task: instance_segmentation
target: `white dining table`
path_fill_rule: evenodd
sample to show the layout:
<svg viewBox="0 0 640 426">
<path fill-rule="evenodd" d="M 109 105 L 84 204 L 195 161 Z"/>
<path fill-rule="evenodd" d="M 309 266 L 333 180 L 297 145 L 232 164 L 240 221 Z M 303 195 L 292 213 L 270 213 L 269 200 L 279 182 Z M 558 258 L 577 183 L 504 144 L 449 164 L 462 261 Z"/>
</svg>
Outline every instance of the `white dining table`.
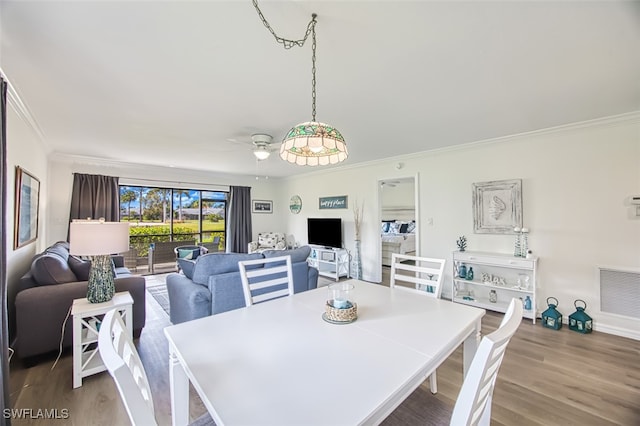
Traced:
<svg viewBox="0 0 640 426">
<path fill-rule="evenodd" d="M 378 424 L 385 418 L 463 343 L 465 373 L 477 349 L 484 310 L 400 289 L 350 279 L 355 286 L 358 319 L 350 324 L 332 324 L 322 320 L 328 289 L 321 288 L 164 328 L 169 343 L 172 419 L 174 425 L 186 425 L 189 420 L 189 383 L 190 381 L 217 425 L 345 425 Z"/>
</svg>

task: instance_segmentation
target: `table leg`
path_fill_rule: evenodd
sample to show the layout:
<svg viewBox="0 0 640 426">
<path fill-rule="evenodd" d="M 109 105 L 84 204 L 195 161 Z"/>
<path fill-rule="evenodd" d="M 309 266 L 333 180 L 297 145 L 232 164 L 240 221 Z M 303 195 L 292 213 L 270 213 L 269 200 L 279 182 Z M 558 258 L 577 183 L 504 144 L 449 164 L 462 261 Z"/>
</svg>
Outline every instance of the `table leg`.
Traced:
<svg viewBox="0 0 640 426">
<path fill-rule="evenodd" d="M 471 363 L 474 357 L 480 341 L 481 339 L 481 319 L 478 319 L 475 326 L 474 331 L 466 338 L 464 342 L 463 353 L 463 372 L 465 378 L 471 366 Z"/>
<path fill-rule="evenodd" d="M 173 426 L 186 425 L 189 423 L 189 381 L 184 369 L 170 347 L 170 356 L 169 354 L 170 373 L 171 405 Z"/>
</svg>

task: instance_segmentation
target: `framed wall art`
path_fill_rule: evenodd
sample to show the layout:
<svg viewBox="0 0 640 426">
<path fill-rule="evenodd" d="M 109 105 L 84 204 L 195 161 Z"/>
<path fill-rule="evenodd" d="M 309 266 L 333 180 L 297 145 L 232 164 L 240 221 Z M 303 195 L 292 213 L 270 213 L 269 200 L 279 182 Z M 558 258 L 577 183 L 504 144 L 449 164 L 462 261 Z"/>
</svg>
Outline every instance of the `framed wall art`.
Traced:
<svg viewBox="0 0 640 426">
<path fill-rule="evenodd" d="M 27 245 L 37 239 L 38 225 L 39 195 L 39 190 L 40 184 L 39 180 L 22 168 L 17 165 L 16 170 L 14 233 L 14 249 Z"/>
<path fill-rule="evenodd" d="M 273 202 L 270 200 L 253 200 L 252 203 L 252 213 L 273 213 Z"/>
<path fill-rule="evenodd" d="M 473 184 L 473 206 L 474 228 L 474 233 L 514 234 L 514 227 L 522 227 L 522 181 L 519 179 L 507 180 L 483 182 Z"/>
</svg>

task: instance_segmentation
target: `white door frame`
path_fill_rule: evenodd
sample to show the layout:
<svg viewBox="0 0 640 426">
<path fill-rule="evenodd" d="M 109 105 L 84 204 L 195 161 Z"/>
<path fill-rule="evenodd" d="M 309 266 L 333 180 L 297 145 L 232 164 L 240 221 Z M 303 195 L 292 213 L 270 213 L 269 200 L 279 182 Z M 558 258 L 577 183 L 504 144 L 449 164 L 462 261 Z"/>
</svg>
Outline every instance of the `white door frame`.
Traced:
<svg viewBox="0 0 640 426">
<path fill-rule="evenodd" d="M 378 179 L 376 183 L 377 190 L 375 192 L 377 195 L 377 236 L 377 252 L 378 266 L 376 274 L 376 282 L 382 282 L 381 241 L 380 224 L 382 220 L 382 203 L 383 199 L 382 182 L 392 180 L 413 180 L 414 186 L 414 195 L 415 215 L 416 227 L 415 231 L 416 237 L 416 256 L 420 256 L 421 252 L 421 241 L 420 234 L 421 226 L 420 205 L 419 174 L 417 171 L 415 174 L 411 175 L 396 176 Z"/>
</svg>

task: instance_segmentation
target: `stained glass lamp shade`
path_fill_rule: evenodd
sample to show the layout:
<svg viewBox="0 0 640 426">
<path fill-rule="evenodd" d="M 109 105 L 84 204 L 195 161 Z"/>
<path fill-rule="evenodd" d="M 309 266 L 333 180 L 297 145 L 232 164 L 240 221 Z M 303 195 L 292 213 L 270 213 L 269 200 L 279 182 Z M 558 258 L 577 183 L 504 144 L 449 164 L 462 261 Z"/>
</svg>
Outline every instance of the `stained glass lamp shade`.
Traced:
<svg viewBox="0 0 640 426">
<path fill-rule="evenodd" d="M 294 164 L 313 166 L 335 164 L 345 160 L 348 156 L 348 152 L 344 139 L 339 131 L 335 128 L 326 124 L 312 121 L 299 124 L 293 127 L 288 133 L 280 147 L 280 155 L 282 159 Z"/>
</svg>

